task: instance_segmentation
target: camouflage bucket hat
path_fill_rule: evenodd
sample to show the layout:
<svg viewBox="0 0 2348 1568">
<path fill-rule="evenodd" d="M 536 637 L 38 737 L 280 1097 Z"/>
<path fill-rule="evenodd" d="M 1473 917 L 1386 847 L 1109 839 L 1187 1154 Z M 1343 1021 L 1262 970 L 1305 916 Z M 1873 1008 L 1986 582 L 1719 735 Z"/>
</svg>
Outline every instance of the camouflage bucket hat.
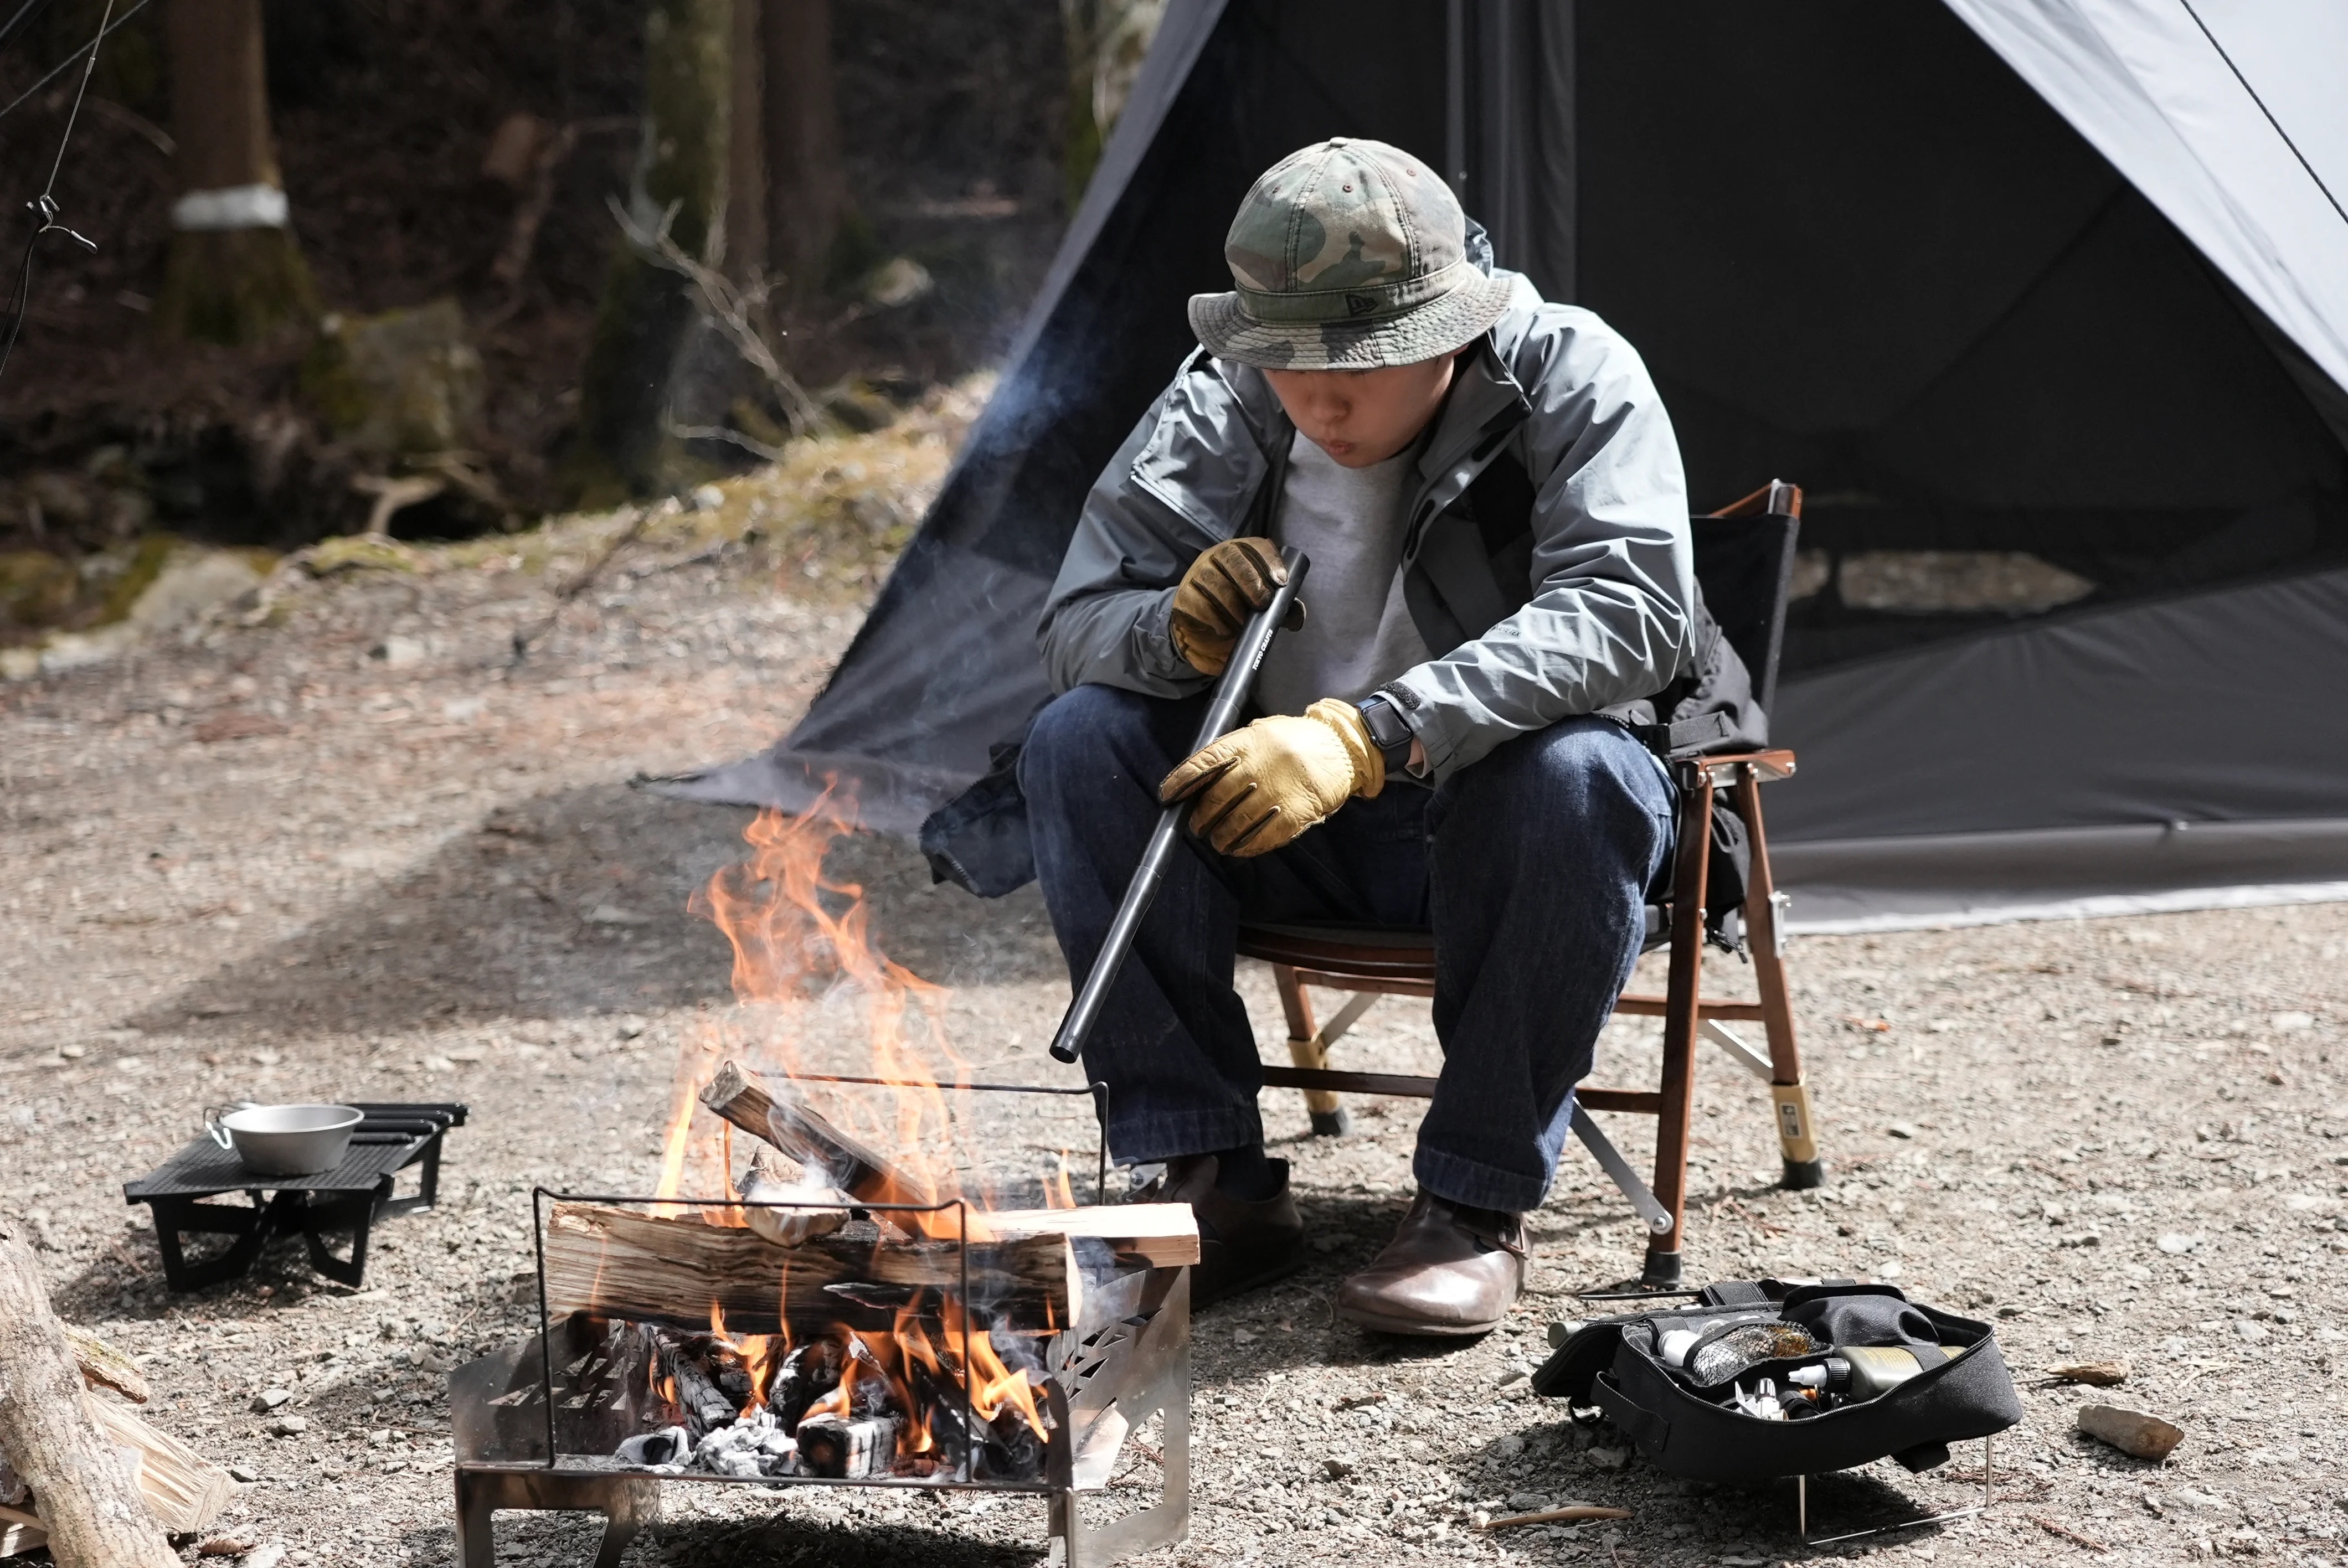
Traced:
<svg viewBox="0 0 2348 1568">
<path fill-rule="evenodd" d="M 1461 208 L 1442 179 L 1417 159 L 1381 142 L 1334 138 L 1288 156 L 1258 179 L 1243 201 L 1227 237 L 1225 253 L 1237 287 L 1231 292 L 1193 295 L 1188 315 L 1199 340 L 1216 354 L 1264 369 L 1368 369 L 1421 362 L 1460 348 L 1486 332 L 1507 309 L 1511 283 L 1483 272 L 1465 253 L 1466 224 Z"/>
</svg>

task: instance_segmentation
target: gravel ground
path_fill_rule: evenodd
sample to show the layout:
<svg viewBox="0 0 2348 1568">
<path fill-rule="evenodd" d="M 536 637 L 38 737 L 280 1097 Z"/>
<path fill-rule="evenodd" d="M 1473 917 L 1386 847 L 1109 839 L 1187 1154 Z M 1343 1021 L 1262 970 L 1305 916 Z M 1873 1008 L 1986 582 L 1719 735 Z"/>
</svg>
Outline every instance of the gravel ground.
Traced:
<svg viewBox="0 0 2348 1568">
<path fill-rule="evenodd" d="M 685 900 L 741 850 L 747 814 L 664 803 L 624 781 L 748 753 L 790 723 L 854 630 L 856 603 L 768 546 L 632 546 L 518 671 L 506 651 L 599 535 L 581 523 L 546 570 L 479 548 L 430 572 L 366 572 L 300 589 L 268 620 L 0 692 L 0 1201 L 38 1236 L 58 1307 L 140 1358 L 159 1389 L 153 1419 L 249 1476 L 226 1528 L 308 1565 L 452 1563 L 445 1369 L 524 1332 L 532 1185 L 649 1189 L 678 1055 L 735 1024 L 726 945 Z M 1635 1266 L 1639 1229 L 1578 1154 L 1536 1222 L 1535 1286 L 1507 1327 L 1475 1344 L 1427 1350 L 1332 1322 L 1334 1285 L 1373 1254 L 1407 1195 L 1410 1106 L 1369 1104 L 1354 1139 L 1313 1141 L 1293 1094 L 1265 1097 L 1314 1234 L 1314 1265 L 1293 1283 L 1206 1315 L 1197 1327 L 1195 1520 L 1178 1563 L 1375 1561 L 1756 1564 L 1855 1552 L 1938 1562 L 2176 1561 L 2219 1553 L 2310 1563 L 2343 1560 L 2348 1122 L 2341 1100 L 2346 907 L 1799 940 L 1790 956 L 1833 1179 L 1818 1193 L 1778 1192 L 1766 1099 L 1725 1057 L 1703 1062 L 1689 1265 L 1695 1278 L 1871 1271 L 1997 1323 L 2030 1415 L 2000 1447 L 1996 1504 L 1986 1517 L 1838 1548 L 1800 1547 L 1788 1489 L 1696 1488 L 1662 1477 L 1524 1389 L 1550 1322 L 1581 1315 L 1575 1295 Z M 438 1208 L 380 1226 L 364 1291 L 324 1284 L 283 1244 L 239 1286 L 167 1296 L 146 1216 L 118 1195 L 228 1099 L 463 1099 L 473 1120 L 450 1136 Z M 1042 1049 L 1067 991 L 1033 890 L 987 907 L 932 886 L 910 851 L 859 839 L 836 849 L 831 871 L 864 886 L 878 943 L 944 987 L 948 1032 L 986 1076 L 1053 1080 Z M 808 1491 L 775 1495 L 678 1486 L 627 1563 L 1033 1563 L 1044 1551 L 1040 1502 Z M 2071 1433 L 2082 1391 L 2031 1375 L 2059 1358 L 2118 1354 L 2137 1368 L 2123 1397 L 2178 1419 L 2189 1436 L 2167 1465 L 2143 1465 Z M 1813 1488 L 1822 1530 L 1965 1501 L 1961 1481 L 1876 1467 Z M 1402 1070 L 1434 1059 L 1423 1008 L 1386 1001 L 1340 1050 L 1347 1062 Z M 816 1065 L 862 1061 L 857 999 L 836 989 L 780 1019 Z M 585 1563 L 583 1523 L 508 1515 L 500 1563 Z M 1627 1505 L 1624 1524 L 1478 1533 L 1475 1519 L 1566 1500 Z M 1037 1173 L 1085 1135 L 1062 1114 L 1018 1122 L 1002 1142 L 1013 1174 Z M 1601 1050 L 1605 1077 L 1651 1071 L 1653 1025 L 1618 1023 Z M 1278 1011 L 1261 969 L 1245 979 L 1262 1034 L 1276 1052 Z M 273 1417 L 251 1409 L 273 1387 L 292 1394 Z"/>
</svg>

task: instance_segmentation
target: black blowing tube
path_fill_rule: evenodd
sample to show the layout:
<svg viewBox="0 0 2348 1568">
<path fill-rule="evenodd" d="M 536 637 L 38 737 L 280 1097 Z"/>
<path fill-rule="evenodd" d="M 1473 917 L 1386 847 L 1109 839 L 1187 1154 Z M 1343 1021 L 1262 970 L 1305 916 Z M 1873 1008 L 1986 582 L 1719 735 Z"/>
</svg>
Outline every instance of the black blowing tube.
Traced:
<svg viewBox="0 0 2348 1568">
<path fill-rule="evenodd" d="M 1164 807 L 1102 948 L 1049 1047 L 1052 1057 L 1065 1063 L 1075 1063 L 1158 890 L 1177 842 L 1182 817 L 1192 804 L 1185 799 Z M 1282 551 L 1287 577 L 1269 604 L 1252 618 L 1239 638 L 1194 742 L 1193 753 L 1220 738 L 1231 729 L 1251 696 L 1260 664 L 1273 637 L 1290 613 L 1310 564 L 1306 554 L 1292 548 Z"/>
</svg>

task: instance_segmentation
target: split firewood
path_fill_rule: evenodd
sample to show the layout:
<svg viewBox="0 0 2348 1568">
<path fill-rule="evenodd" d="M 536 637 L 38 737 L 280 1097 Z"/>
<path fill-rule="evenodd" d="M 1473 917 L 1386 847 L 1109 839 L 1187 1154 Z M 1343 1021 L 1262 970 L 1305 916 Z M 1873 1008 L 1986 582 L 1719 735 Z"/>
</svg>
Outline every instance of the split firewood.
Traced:
<svg viewBox="0 0 2348 1568">
<path fill-rule="evenodd" d="M 966 1249 L 938 1240 L 857 1239 L 836 1234 L 783 1248 L 750 1229 L 706 1224 L 696 1214 L 671 1217 L 614 1205 L 557 1204 L 550 1211 L 544 1239 L 545 1283 L 550 1311 L 558 1316 L 579 1312 L 696 1332 L 707 1328 L 714 1303 L 731 1335 L 770 1335 L 838 1324 L 847 1307 L 909 1306 L 917 1291 L 961 1293 L 966 1267 L 970 1304 L 1001 1325 L 1039 1329 L 1065 1328 L 1078 1320 L 1082 1304 L 1081 1275 L 1065 1232 L 973 1243 Z"/>
<path fill-rule="evenodd" d="M 183 1441 L 153 1427 L 112 1401 L 92 1396 L 88 1401 L 94 1417 L 112 1445 L 137 1454 L 139 1490 L 156 1519 L 172 1534 L 193 1534 L 205 1529 L 218 1518 L 234 1496 L 235 1483 L 227 1471 L 200 1456 Z"/>
<path fill-rule="evenodd" d="M 138 1405 L 149 1403 L 150 1389 L 139 1368 L 127 1357 L 86 1330 L 67 1326 L 63 1329 L 86 1384 L 112 1389 Z"/>
<path fill-rule="evenodd" d="M 46 1545 L 48 1539 L 47 1532 L 36 1514 L 18 1507 L 0 1505 L 0 1559 L 35 1551 Z"/>
<path fill-rule="evenodd" d="M 845 1225 L 852 1197 L 823 1182 L 802 1177 L 795 1180 L 780 1171 L 767 1148 L 758 1148 L 740 1187 L 746 1222 L 752 1230 L 778 1245 L 793 1247 L 815 1237 L 834 1233 Z M 844 1205 L 840 1207 L 794 1208 L 766 1208 L 754 1205 L 777 1203 Z"/>
<path fill-rule="evenodd" d="M 820 1171 L 825 1181 L 864 1204 L 928 1205 L 939 1201 L 932 1187 L 829 1122 L 788 1085 L 769 1083 L 729 1060 L 723 1062 L 699 1098 L 705 1107 L 736 1127 L 767 1142 L 800 1165 Z"/>
<path fill-rule="evenodd" d="M 179 1561 L 138 1488 L 131 1468 L 116 1453 L 114 1440 L 100 1430 L 95 1412 L 107 1408 L 89 1397 L 59 1322 L 52 1310 L 33 1254 L 7 1222 L 0 1221 L 0 1453 L 31 1490 L 53 1558 L 60 1568 L 176 1568 Z"/>
<path fill-rule="evenodd" d="M 972 1235 L 1001 1240 L 1050 1234 L 1102 1240 L 1119 1259 L 1158 1267 L 1194 1266 L 1200 1260 L 1200 1241 L 1195 1213 L 1188 1204 L 1122 1204 L 1065 1209 L 988 1210 L 970 1214 Z"/>
</svg>

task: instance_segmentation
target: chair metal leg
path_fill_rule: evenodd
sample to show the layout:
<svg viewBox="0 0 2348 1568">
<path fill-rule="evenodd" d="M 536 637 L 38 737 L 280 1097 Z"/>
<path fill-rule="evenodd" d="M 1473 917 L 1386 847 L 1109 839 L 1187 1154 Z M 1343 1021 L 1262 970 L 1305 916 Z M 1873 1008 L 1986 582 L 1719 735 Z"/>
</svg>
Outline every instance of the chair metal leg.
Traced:
<svg viewBox="0 0 2348 1568">
<path fill-rule="evenodd" d="M 1818 1187 L 1826 1177 L 1817 1143 L 1815 1113 L 1808 1087 L 1804 1079 L 1783 961 L 1784 936 L 1779 921 L 1781 907 L 1774 885 L 1760 802 L 1760 780 L 1754 766 L 1742 766 L 1732 802 L 1746 824 L 1753 856 L 1745 912 L 1771 1062 L 1771 1089 L 1783 1160 L 1783 1186 L 1796 1190 Z"/>
<path fill-rule="evenodd" d="M 1288 1049 L 1294 1066 L 1312 1071 L 1326 1070 L 1329 1063 L 1327 1042 L 1315 1022 L 1312 1003 L 1292 966 L 1273 965 L 1273 976 L 1289 1030 Z M 1352 1131 L 1352 1118 L 1337 1094 L 1332 1091 L 1309 1089 L 1302 1091 L 1315 1136 L 1344 1136 Z"/>
<path fill-rule="evenodd" d="M 1698 1027 L 1704 911 L 1714 791 L 1708 768 L 1684 765 L 1680 770 L 1682 798 L 1674 869 L 1672 936 L 1666 992 L 1653 1193 L 1670 1218 L 1670 1229 L 1650 1239 L 1642 1279 L 1648 1286 L 1677 1286 L 1681 1274 L 1687 1154 L 1692 1118 L 1694 1061 Z"/>
</svg>

